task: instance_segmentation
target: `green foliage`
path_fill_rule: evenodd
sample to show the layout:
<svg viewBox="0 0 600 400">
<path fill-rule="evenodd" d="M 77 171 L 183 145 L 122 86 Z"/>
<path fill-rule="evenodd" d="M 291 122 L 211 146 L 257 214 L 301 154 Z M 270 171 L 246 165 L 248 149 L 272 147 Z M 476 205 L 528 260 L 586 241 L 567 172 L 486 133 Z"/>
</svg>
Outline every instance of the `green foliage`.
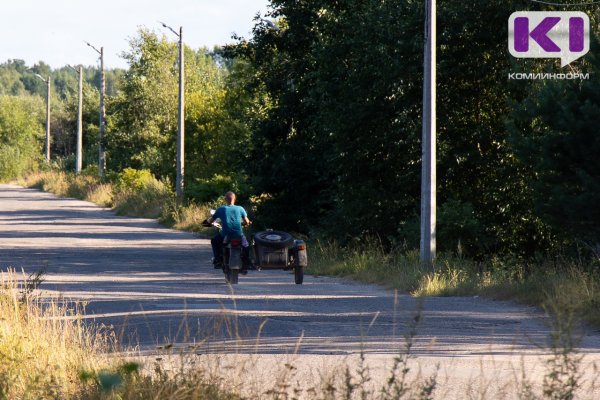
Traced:
<svg viewBox="0 0 600 400">
<path fill-rule="evenodd" d="M 9 180 L 17 177 L 36 168 L 41 155 L 43 132 L 42 120 L 43 112 L 43 105 L 40 99 L 28 96 L 20 97 L 2 95 L 0 99 L 0 180 Z"/>
<path fill-rule="evenodd" d="M 242 200 L 246 199 L 248 195 L 248 189 L 243 179 L 237 177 L 218 174 L 216 174 L 209 179 L 198 179 L 194 182 L 186 185 L 186 197 L 199 203 L 204 203 L 216 200 L 222 198 L 225 193 L 229 191 L 235 192 L 238 198 Z"/>
<path fill-rule="evenodd" d="M 164 181 L 156 179 L 149 170 L 136 170 L 131 168 L 127 168 L 118 175 L 113 196 L 113 208 L 120 214 L 150 218 L 158 218 L 169 209 L 169 205 L 174 202 L 174 193 L 168 180 Z"/>
<path fill-rule="evenodd" d="M 9 60 L 0 66 L 0 95 L 7 95 L 18 96 L 26 94 L 26 88 L 21 78 L 22 75 L 26 69 L 24 61 L 20 60 Z"/>
<path fill-rule="evenodd" d="M 109 163 L 111 168 L 118 170 L 128 167 L 148 169 L 157 176 L 174 178 L 175 173 L 176 143 L 178 124 L 178 45 L 151 31 L 141 29 L 131 42 L 129 51 L 123 55 L 131 66 L 123 78 L 122 91 L 113 101 L 108 139 Z M 195 51 L 185 47 L 185 105 L 186 176 L 189 183 L 197 179 L 209 179 L 216 174 L 228 174 L 234 170 L 230 160 L 237 151 L 245 131 L 243 125 L 229 119 L 224 109 L 225 87 L 225 70 L 218 65 L 214 57 L 205 48 Z"/>
<path fill-rule="evenodd" d="M 99 372 L 86 370 L 80 371 L 79 376 L 80 381 L 85 384 L 89 382 L 93 382 L 101 393 L 113 393 L 122 388 L 127 383 L 131 383 L 133 376 L 138 374 L 141 368 L 140 364 L 136 362 L 122 362 L 124 363 L 116 367 L 116 371 L 108 371 L 104 370 Z"/>
<path fill-rule="evenodd" d="M 475 216 L 475 212 L 472 204 L 449 199 L 439 208 L 437 218 L 437 238 L 439 245 L 439 251 L 446 251 L 455 252 L 460 255 L 471 256 L 479 254 L 489 248 L 489 243 L 484 242 L 485 237 L 481 223 Z"/>
<path fill-rule="evenodd" d="M 67 157 L 75 152 L 77 109 L 78 77 L 77 72 L 67 66 L 53 70 L 46 63 L 40 62 L 29 68 L 23 60 L 10 60 L 0 65 L 0 94 L 22 96 L 35 95 L 46 100 L 47 92 L 47 85 L 35 73 L 51 81 L 51 157 Z M 83 67 L 84 86 L 83 95 L 84 162 L 88 163 L 97 161 L 97 136 L 98 138 L 100 71 L 95 67 Z M 123 74 L 122 70 L 107 69 L 105 73 L 107 92 L 108 97 L 115 95 L 119 88 L 119 81 Z"/>
<path fill-rule="evenodd" d="M 254 108 L 263 107 L 261 118 L 248 119 L 253 132 L 252 151 L 246 160 L 256 193 L 269 195 L 258 211 L 271 217 L 271 222 L 290 229 L 355 237 L 372 232 L 390 242 L 417 243 L 419 209 L 423 31 L 423 6 L 417 2 L 350 1 L 341 3 L 273 0 L 271 16 L 276 19 L 280 29 L 275 31 L 262 21 L 256 25 L 252 39 L 227 49 L 226 53 L 247 61 L 254 71 L 246 79 L 246 87 L 253 94 Z M 533 218 L 525 191 L 526 181 L 516 171 L 516 162 L 504 124 L 510 98 L 522 96 L 527 87 L 512 87 L 503 82 L 511 64 L 504 42 L 498 40 L 499 35 L 506 37 L 506 19 L 522 2 L 491 1 L 484 4 L 472 0 L 466 3 L 441 5 L 438 11 L 441 20 L 445 21 L 440 37 L 438 102 L 439 106 L 439 203 L 441 212 L 440 239 L 452 238 L 441 247 L 456 250 L 458 243 L 472 255 L 480 256 L 488 251 L 526 251 L 531 254 L 543 247 L 543 243 L 522 241 L 540 226 Z"/>
<path fill-rule="evenodd" d="M 213 52 L 185 47 L 185 189 L 187 198 L 205 203 L 231 189 L 256 200 L 257 223 L 317 236 L 333 235 L 340 241 L 374 235 L 387 246 L 417 247 L 419 241 L 423 27 L 423 2 L 412 1 L 392 2 L 353 0 L 343 2 L 272 0 L 268 16 L 276 21 L 277 30 L 258 17 L 251 38 Z M 541 83 L 505 80 L 509 71 L 553 71 L 555 61 L 514 60 L 506 50 L 507 18 L 513 11 L 529 5 L 525 0 L 466 1 L 460 4 L 446 3 L 438 5 L 439 19 L 445 21 L 439 31 L 438 62 L 438 249 L 483 260 L 491 253 L 532 260 L 539 254 L 560 254 L 576 244 L 597 251 L 600 215 L 595 205 L 600 201 L 599 145 L 595 131 L 598 121 L 597 81 Z M 130 65 L 127 71 L 107 71 L 109 94 L 106 144 L 109 168 L 118 174 L 125 169 L 147 170 L 164 185 L 174 180 L 178 123 L 178 51 L 176 42 L 142 27 L 123 56 Z M 52 152 L 64 168 L 73 168 L 77 75 L 67 67 L 53 70 L 41 61 L 29 69 L 21 59 L 0 64 L 0 93 L 45 95 L 45 84 L 33 74 L 52 77 Z M 99 72 L 92 67 L 84 69 L 84 157 L 88 166 L 97 160 Z M 9 161 L 21 157 L 15 146 L 0 146 L 0 169 L 5 176 L 17 175 L 25 166 Z M 594 73 L 599 69 L 593 51 L 571 67 Z M 596 14 L 591 14 L 592 26 L 596 26 Z"/>
<path fill-rule="evenodd" d="M 151 169 L 153 173 L 160 175 L 168 174 L 174 163 L 174 136 L 177 129 L 177 104 L 176 49 L 175 44 L 168 42 L 165 37 L 160 38 L 152 32 L 141 29 L 138 37 L 131 40 L 131 51 L 122 55 L 131 65 L 124 77 L 122 91 L 114 101 L 111 120 L 112 128 L 107 138 L 109 169 L 121 170 L 126 167 Z"/>
<path fill-rule="evenodd" d="M 535 86 L 527 97 L 515 107 L 510 124 L 514 145 L 530 185 L 527 193 L 531 196 L 535 215 L 553 228 L 552 235 L 563 241 L 579 240 L 594 246 L 600 244 L 600 211 L 596 205 L 600 203 L 600 138 L 597 133 L 597 127 L 600 122 L 600 85 L 596 78 L 580 82 L 549 81 Z M 590 52 L 588 70 L 592 76 L 600 71 L 600 59 Z"/>
<path fill-rule="evenodd" d="M 148 170 L 136 170 L 132 168 L 125 168 L 118 176 L 116 183 L 116 189 L 120 191 L 129 190 L 141 191 L 152 183 L 155 179 L 151 172 Z"/>
</svg>

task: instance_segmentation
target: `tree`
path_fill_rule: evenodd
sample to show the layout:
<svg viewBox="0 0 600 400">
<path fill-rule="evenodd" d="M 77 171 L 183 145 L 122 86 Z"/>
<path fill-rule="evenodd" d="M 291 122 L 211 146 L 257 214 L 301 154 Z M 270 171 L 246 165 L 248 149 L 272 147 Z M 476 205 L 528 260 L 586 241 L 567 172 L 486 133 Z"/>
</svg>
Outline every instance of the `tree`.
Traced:
<svg viewBox="0 0 600 400">
<path fill-rule="evenodd" d="M 177 133 L 178 86 L 177 45 L 143 28 L 132 41 L 130 50 L 123 55 L 131 65 L 121 84 L 121 93 L 111 102 L 108 140 L 109 168 L 118 170 L 127 167 L 150 169 L 156 176 L 173 178 L 175 173 L 175 141 Z M 225 111 L 226 83 L 227 69 L 216 62 L 218 58 L 205 49 L 193 50 L 185 46 L 185 88 L 186 194 L 191 197 L 202 197 L 203 187 L 215 177 L 228 177 L 236 181 L 238 163 L 231 162 L 233 155 L 237 153 L 247 131 L 243 125 L 238 123 Z"/>
<path fill-rule="evenodd" d="M 0 95 L 0 180 L 6 180 L 15 178 L 36 167 L 41 158 L 43 132 L 44 108 L 42 100 L 36 97 L 26 96 L 21 97 Z"/>
<path fill-rule="evenodd" d="M 246 85 L 264 111 L 259 119 L 251 122 L 253 151 L 246 162 L 252 165 L 250 175 L 258 195 L 263 195 L 262 210 L 281 226 L 306 232 L 325 229 L 338 235 L 359 236 L 367 233 L 417 246 L 419 209 L 423 28 L 423 3 L 414 1 L 386 2 L 375 0 L 338 2 L 273 0 L 269 16 L 277 21 L 278 30 L 259 20 L 249 41 L 239 38 L 237 45 L 227 48 L 226 55 L 246 60 L 254 71 Z M 514 100 L 526 97 L 531 84 L 527 82 L 507 82 L 508 71 L 521 68 L 543 69 L 543 61 L 514 61 L 506 49 L 507 22 L 511 13 L 525 5 L 524 1 L 471 1 L 459 5 L 447 3 L 438 5 L 440 24 L 438 43 L 438 130 L 439 246 L 441 250 L 455 250 L 460 242 L 463 252 L 479 257 L 491 252 L 509 252 L 521 255 L 531 255 L 548 248 L 547 227 L 534 212 L 532 200 L 528 193 L 528 171 L 518 159 L 505 124 Z"/>
<path fill-rule="evenodd" d="M 538 84 L 522 102 L 516 104 L 510 120 L 514 144 L 519 160 L 528 170 L 527 178 L 530 187 L 527 193 L 531 196 L 535 215 L 553 228 L 552 236 L 566 244 L 577 241 L 596 246 L 600 245 L 600 211 L 597 206 L 600 202 L 600 138 L 596 132 L 600 122 L 600 84 L 594 79 L 579 81 L 548 81 Z M 592 51 L 586 58 L 586 71 L 593 77 L 600 71 L 600 58 Z M 598 42 L 593 40 L 593 49 L 598 47 Z"/>
<path fill-rule="evenodd" d="M 175 45 L 167 41 L 165 37 L 160 38 L 155 33 L 141 28 L 137 36 L 130 41 L 130 50 L 122 55 L 128 62 L 130 66 L 124 77 L 121 93 L 114 99 L 111 112 L 112 116 L 111 128 L 107 134 L 108 169 L 120 170 L 126 167 L 151 169 L 155 174 L 162 176 L 168 175 L 174 163 L 174 154 L 172 150 L 174 133 L 177 128 L 177 90 Z"/>
</svg>

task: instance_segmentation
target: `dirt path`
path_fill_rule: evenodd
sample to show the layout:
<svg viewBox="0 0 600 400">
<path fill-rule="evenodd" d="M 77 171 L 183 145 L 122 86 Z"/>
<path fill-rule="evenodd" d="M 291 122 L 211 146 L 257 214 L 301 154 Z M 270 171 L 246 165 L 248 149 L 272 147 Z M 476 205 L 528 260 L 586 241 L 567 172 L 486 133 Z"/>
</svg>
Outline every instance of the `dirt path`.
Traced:
<svg viewBox="0 0 600 400">
<path fill-rule="evenodd" d="M 48 296 L 60 294 L 67 298 L 87 301 L 87 319 L 115 325 L 125 345 L 137 345 L 144 354 L 155 352 L 157 346 L 173 342 L 177 348 L 195 342 L 203 354 L 229 354 L 224 358 L 238 364 L 240 354 L 248 354 L 267 371 L 280 361 L 292 357 L 301 366 L 298 379 L 314 379 L 307 376 L 353 361 L 361 351 L 366 354 L 376 381 L 384 376 L 394 356 L 400 353 L 419 305 L 415 299 L 405 294 L 397 295 L 380 287 L 331 278 L 306 276 L 304 285 L 294 285 L 292 274 L 281 271 L 258 271 L 240 277 L 240 284 L 232 289 L 225 284 L 222 274 L 210 265 L 211 252 L 209 242 L 189 234 L 163 228 L 151 220 L 117 217 L 110 211 L 82 201 L 58 198 L 50 194 L 10 185 L 0 185 L 0 268 L 5 269 L 10 266 L 30 272 L 45 268 L 48 273 L 42 287 Z M 537 381 L 544 373 L 545 345 L 550 331 L 542 314 L 534 309 L 510 303 L 473 298 L 427 298 L 422 303 L 421 317 L 412 353 L 417 357 L 412 361 L 426 373 L 432 372 L 437 363 L 447 380 L 445 396 L 460 398 L 468 383 L 486 376 L 492 377 L 493 385 L 483 380 L 483 387 L 498 386 L 502 379 L 511 379 L 522 364 Z M 583 373 L 591 380 L 591 363 L 600 363 L 600 335 L 587 333 L 582 335 L 580 350 L 585 356 Z"/>
</svg>

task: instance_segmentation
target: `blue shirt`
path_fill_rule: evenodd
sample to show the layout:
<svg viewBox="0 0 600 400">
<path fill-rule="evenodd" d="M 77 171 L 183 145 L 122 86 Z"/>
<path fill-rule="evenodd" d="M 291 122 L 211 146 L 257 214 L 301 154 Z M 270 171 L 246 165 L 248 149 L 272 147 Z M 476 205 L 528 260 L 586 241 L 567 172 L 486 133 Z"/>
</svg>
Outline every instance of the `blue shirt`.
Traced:
<svg viewBox="0 0 600 400">
<path fill-rule="evenodd" d="M 213 219 L 220 219 L 222 227 L 221 235 L 230 237 L 231 238 L 241 238 L 243 235 L 241 222 L 243 218 L 247 217 L 247 213 L 243 207 L 234 205 L 226 205 L 218 208 L 213 216 Z"/>
</svg>

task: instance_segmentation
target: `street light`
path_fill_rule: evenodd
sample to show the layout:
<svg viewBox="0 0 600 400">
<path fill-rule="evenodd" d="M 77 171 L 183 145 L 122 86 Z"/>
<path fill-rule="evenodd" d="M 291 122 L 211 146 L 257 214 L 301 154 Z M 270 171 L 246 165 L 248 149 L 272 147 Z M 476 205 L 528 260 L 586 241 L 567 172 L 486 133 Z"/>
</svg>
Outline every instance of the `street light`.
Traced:
<svg viewBox="0 0 600 400">
<path fill-rule="evenodd" d="M 176 193 L 177 199 L 180 203 L 183 199 L 184 181 L 184 160 L 185 156 L 184 149 L 184 127 L 184 63 L 184 50 L 182 32 L 182 27 L 180 27 L 179 33 L 164 23 L 159 21 L 158 21 L 163 27 L 168 29 L 176 35 L 179 39 L 179 99 L 178 122 L 177 152 L 176 181 Z"/>
<path fill-rule="evenodd" d="M 104 173 L 105 167 L 105 159 L 104 140 L 106 124 L 105 94 L 106 89 L 105 80 L 104 64 L 103 53 L 103 47 L 100 47 L 100 51 L 95 47 L 89 43 L 84 41 L 87 45 L 97 52 L 100 56 L 101 79 L 100 98 L 99 128 L 99 132 L 98 149 L 99 153 L 98 170 L 99 176 L 102 177 Z"/>
<path fill-rule="evenodd" d="M 421 225 L 420 254 L 421 262 L 433 269 L 433 262 L 436 256 L 436 0 L 426 0 L 425 40 L 424 63 L 423 106 L 422 149 L 421 210 Z"/>
<path fill-rule="evenodd" d="M 83 101 L 82 97 L 83 87 L 83 75 L 82 66 L 80 65 L 78 69 L 75 68 L 69 65 L 66 65 L 70 68 L 77 72 L 79 76 L 78 93 L 78 110 L 77 129 L 76 152 L 76 163 L 75 170 L 76 174 L 80 173 L 82 169 L 82 115 Z"/>
<path fill-rule="evenodd" d="M 260 18 L 260 20 L 264 22 L 269 28 L 278 32 L 280 32 L 280 28 L 272 21 L 264 18 Z"/>
<path fill-rule="evenodd" d="M 47 87 L 47 95 L 46 102 L 47 100 L 46 119 L 46 133 L 45 154 L 46 162 L 50 162 L 50 102 L 51 82 L 51 78 L 49 75 L 48 79 L 43 78 L 40 74 L 34 73 L 37 77 L 46 83 Z"/>
</svg>

